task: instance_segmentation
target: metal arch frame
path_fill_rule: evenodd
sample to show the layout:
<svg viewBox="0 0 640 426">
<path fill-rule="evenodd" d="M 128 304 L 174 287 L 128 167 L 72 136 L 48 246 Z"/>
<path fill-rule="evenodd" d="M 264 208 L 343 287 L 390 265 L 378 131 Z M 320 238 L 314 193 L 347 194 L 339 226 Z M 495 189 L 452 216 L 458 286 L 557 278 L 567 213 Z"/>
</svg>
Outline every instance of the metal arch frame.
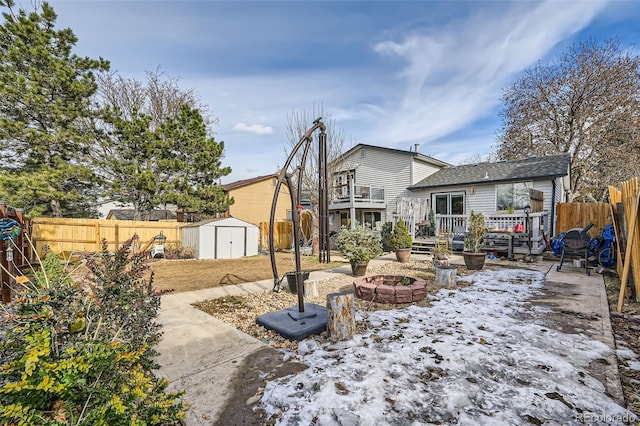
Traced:
<svg viewBox="0 0 640 426">
<path fill-rule="evenodd" d="M 300 254 L 300 244 L 299 213 L 297 207 L 300 203 L 303 175 L 306 162 L 312 140 L 312 135 L 316 130 L 320 130 L 319 139 L 319 162 L 319 259 L 321 263 L 330 261 L 328 234 L 328 203 L 326 127 L 321 118 L 317 118 L 311 127 L 306 131 L 292 150 L 279 174 L 272 202 L 269 225 L 269 250 L 274 282 L 273 291 L 279 291 L 280 284 L 283 278 L 279 277 L 275 258 L 274 235 L 275 214 L 280 190 L 285 180 L 289 189 L 292 213 L 296 276 L 297 291 L 299 312 L 304 312 L 304 298 Z M 291 176 L 287 171 L 293 160 L 304 144 L 304 149 L 301 162 L 297 167 L 298 182 L 297 189 L 293 187 Z"/>
</svg>

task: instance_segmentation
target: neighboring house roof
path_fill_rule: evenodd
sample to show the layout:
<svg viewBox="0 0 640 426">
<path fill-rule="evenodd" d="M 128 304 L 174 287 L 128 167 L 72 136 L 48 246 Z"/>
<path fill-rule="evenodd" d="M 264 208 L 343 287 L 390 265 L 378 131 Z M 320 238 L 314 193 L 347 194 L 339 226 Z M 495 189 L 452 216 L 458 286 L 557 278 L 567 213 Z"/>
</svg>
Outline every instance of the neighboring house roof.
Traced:
<svg viewBox="0 0 640 426">
<path fill-rule="evenodd" d="M 134 216 L 134 209 L 111 209 L 107 215 L 107 219 L 128 220 L 133 220 Z M 177 217 L 175 212 L 168 210 L 151 210 L 149 217 L 149 221 L 170 220 L 175 220 Z"/>
<path fill-rule="evenodd" d="M 398 153 L 409 155 L 414 157 L 419 160 L 430 163 L 436 166 L 444 167 L 451 166 L 451 164 L 445 162 L 426 155 L 420 153 L 416 151 L 409 151 L 397 149 L 378 146 L 366 144 L 357 144 L 339 157 L 333 162 L 338 162 L 342 160 L 350 155 L 354 152 L 360 149 L 364 148 L 369 149 L 373 149 Z"/>
<path fill-rule="evenodd" d="M 550 156 L 540 157 L 531 157 L 519 160 L 479 163 L 443 168 L 409 188 L 416 189 L 495 182 L 518 181 L 541 178 L 551 178 L 567 176 L 569 173 L 570 153 Z"/>
<path fill-rule="evenodd" d="M 222 186 L 225 191 L 228 191 L 246 186 L 260 182 L 266 180 L 279 177 L 279 175 L 274 173 L 268 175 L 260 176 L 248 179 L 235 181 L 227 184 L 223 184 Z"/>
</svg>

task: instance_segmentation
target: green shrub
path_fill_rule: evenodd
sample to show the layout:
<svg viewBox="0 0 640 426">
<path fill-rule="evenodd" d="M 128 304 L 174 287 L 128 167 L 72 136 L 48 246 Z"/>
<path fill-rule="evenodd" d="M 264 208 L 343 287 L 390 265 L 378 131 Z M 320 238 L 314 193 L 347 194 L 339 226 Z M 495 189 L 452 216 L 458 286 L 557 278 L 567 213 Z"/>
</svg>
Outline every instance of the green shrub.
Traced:
<svg viewBox="0 0 640 426">
<path fill-rule="evenodd" d="M 357 224 L 354 229 L 343 228 L 336 237 L 335 242 L 338 249 L 349 261 L 357 263 L 366 262 L 382 254 L 382 246 L 379 238 L 373 235 L 372 231 Z"/>
<path fill-rule="evenodd" d="M 391 242 L 391 246 L 393 250 L 411 248 L 412 244 L 412 239 L 409 233 L 404 221 L 400 218 L 399 220 L 394 228 Z"/>
<path fill-rule="evenodd" d="M 182 392 L 166 392 L 168 381 L 153 375 L 153 346 L 159 341 L 160 329 L 156 321 L 160 301 L 152 287 L 152 275 L 148 274 L 143 254 L 131 254 L 131 240 L 115 253 L 108 252 L 105 243 L 100 253 L 86 263 L 86 273 L 82 279 L 72 279 L 70 274 L 48 256 L 43 260 L 41 273 L 32 275 L 33 285 L 8 306 L 0 322 L 0 424 L 77 425 L 111 425 L 120 424 L 143 425 L 177 424 L 185 415 L 185 404 L 179 401 Z M 46 283 L 39 281 L 46 276 Z"/>
<path fill-rule="evenodd" d="M 382 227 L 381 232 L 381 236 L 382 250 L 385 252 L 393 251 L 392 245 L 393 227 L 392 222 L 385 222 Z"/>
</svg>

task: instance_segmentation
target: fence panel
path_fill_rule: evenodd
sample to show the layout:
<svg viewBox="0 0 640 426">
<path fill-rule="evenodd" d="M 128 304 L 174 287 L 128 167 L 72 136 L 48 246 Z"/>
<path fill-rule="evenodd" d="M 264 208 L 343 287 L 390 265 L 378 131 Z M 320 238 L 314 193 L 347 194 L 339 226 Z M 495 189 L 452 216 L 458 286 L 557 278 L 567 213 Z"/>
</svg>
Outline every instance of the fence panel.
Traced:
<svg viewBox="0 0 640 426">
<path fill-rule="evenodd" d="M 592 237 L 598 235 L 605 225 L 613 223 L 610 212 L 610 208 L 608 203 L 558 203 L 557 208 L 556 235 L 562 233 L 574 228 L 583 228 L 590 223 L 594 224 L 589 233 Z"/>
<path fill-rule="evenodd" d="M 37 253 L 42 255 L 45 244 L 53 253 L 95 252 L 100 250 L 102 239 L 106 239 L 109 250 L 117 250 L 125 241 L 137 234 L 140 239 L 134 248 L 135 251 L 148 249 L 155 236 L 161 233 L 167 237 L 166 244 L 171 245 L 181 246 L 182 236 L 182 227 L 190 224 L 168 221 L 138 221 L 91 219 L 37 218 L 32 220 L 32 239 Z"/>
</svg>

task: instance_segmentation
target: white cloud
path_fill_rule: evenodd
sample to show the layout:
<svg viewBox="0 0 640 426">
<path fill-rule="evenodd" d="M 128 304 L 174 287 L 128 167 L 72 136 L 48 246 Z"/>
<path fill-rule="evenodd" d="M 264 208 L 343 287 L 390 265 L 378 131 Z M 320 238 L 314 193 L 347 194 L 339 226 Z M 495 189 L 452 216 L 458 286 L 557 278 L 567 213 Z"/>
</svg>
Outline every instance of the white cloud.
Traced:
<svg viewBox="0 0 640 426">
<path fill-rule="evenodd" d="M 603 7 L 603 2 L 552 2 L 538 4 L 528 3 L 500 3 L 501 9 L 481 9 L 471 16 L 444 23 L 440 28 L 425 28 L 408 33 L 400 41 L 388 40 L 378 43 L 373 49 L 380 54 L 404 59 L 405 65 L 397 74 L 404 82 L 403 92 L 396 101 L 394 108 L 388 105 L 388 117 L 382 130 L 387 140 L 398 141 L 428 141 L 444 136 L 462 128 L 480 118 L 493 114 L 500 101 L 501 89 L 507 86 L 518 73 L 545 57 L 553 48 L 586 26 Z"/>
<path fill-rule="evenodd" d="M 258 135 L 269 135 L 273 133 L 272 127 L 259 124 L 254 124 L 250 125 L 240 122 L 234 125 L 232 129 L 234 132 L 250 133 Z"/>
</svg>

